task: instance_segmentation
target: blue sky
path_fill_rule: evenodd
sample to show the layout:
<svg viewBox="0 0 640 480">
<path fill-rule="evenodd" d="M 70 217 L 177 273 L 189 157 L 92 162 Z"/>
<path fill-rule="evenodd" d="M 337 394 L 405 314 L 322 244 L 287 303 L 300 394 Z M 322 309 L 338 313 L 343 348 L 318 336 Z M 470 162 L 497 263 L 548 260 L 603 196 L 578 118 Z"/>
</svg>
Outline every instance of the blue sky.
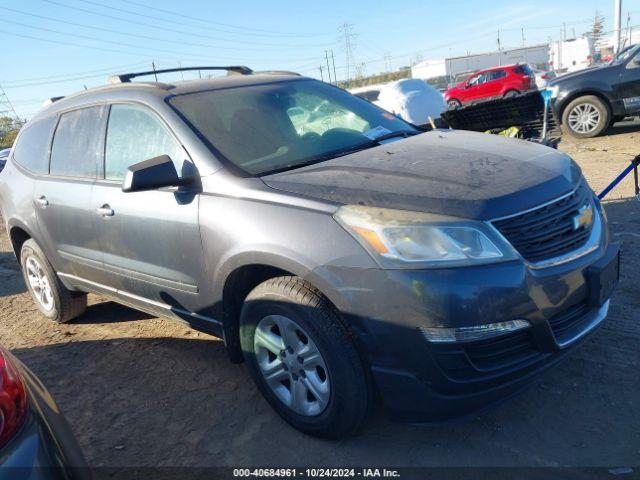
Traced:
<svg viewBox="0 0 640 480">
<path fill-rule="evenodd" d="M 569 36 L 589 30 L 596 8 L 605 16 L 607 30 L 612 28 L 613 0 L 588 0 L 488 1 L 471 0 L 380 2 L 359 0 L 285 1 L 239 0 L 235 2 L 210 0 L 29 0 L 0 0 L 0 14 L 4 24 L 0 32 L 4 49 L 0 82 L 19 115 L 28 117 L 37 111 L 42 101 L 48 98 L 103 84 L 108 74 L 148 69 L 153 61 L 159 69 L 181 65 L 244 64 L 256 69 L 288 69 L 319 77 L 319 65 L 324 64 L 324 49 L 333 49 L 339 78 L 346 76 L 344 36 L 337 30 L 342 23 L 352 24 L 355 62 L 365 62 L 365 73 L 371 74 L 384 70 L 386 54 L 393 68 L 408 64 L 417 54 L 426 59 L 494 50 L 499 28 L 503 47 L 521 46 L 523 27 L 526 44 L 535 44 L 558 38 L 564 21 Z M 623 0 L 623 26 L 630 11 L 632 25 L 640 25 L 640 0 Z"/>
</svg>

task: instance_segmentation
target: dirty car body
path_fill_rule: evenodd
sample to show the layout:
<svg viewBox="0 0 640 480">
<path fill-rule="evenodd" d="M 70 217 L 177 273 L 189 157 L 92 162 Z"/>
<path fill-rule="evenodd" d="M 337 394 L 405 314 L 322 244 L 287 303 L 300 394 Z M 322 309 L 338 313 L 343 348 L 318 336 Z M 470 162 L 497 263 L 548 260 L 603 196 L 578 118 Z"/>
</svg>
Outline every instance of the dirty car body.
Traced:
<svg viewBox="0 0 640 480">
<path fill-rule="evenodd" d="M 223 338 L 233 360 L 243 359 L 239 325 L 244 300 L 252 289 L 269 278 L 287 275 L 302 279 L 332 305 L 357 352 L 367 377 L 395 418 L 413 422 L 436 421 L 468 414 L 519 390 L 531 377 L 561 359 L 603 321 L 617 276 L 617 246 L 610 244 L 604 213 L 576 164 L 566 155 L 535 144 L 469 132 L 438 130 L 422 133 L 380 109 L 335 88 L 296 76 L 266 74 L 218 78 L 174 84 L 124 84 L 83 93 L 52 104 L 29 123 L 52 126 L 46 132 L 45 164 L 55 156 L 54 130 L 66 113 L 95 107 L 95 164 L 85 176 L 54 175 L 48 166 L 38 174 L 20 165 L 20 140 L 0 180 L 1 209 L 17 255 L 26 238 L 36 239 L 64 286 L 71 292 L 96 292 L 145 311 L 177 319 Z M 179 187 L 126 193 L 120 180 L 109 180 L 104 155 L 105 132 L 124 104 L 156 116 L 178 141 L 185 154 L 178 173 L 192 180 Z M 265 117 L 260 110 L 236 107 L 245 103 L 244 88 L 265 108 L 299 94 L 319 95 L 344 106 L 316 122 L 300 96 L 298 104 L 286 104 L 287 116 Z M 224 102 L 224 95 L 240 97 L 219 107 L 235 109 L 228 122 L 212 116 L 206 102 Z M 297 148 L 318 153 L 319 145 L 338 143 L 343 148 L 297 162 Z M 304 145 L 274 148 L 283 133 L 304 140 Z M 428 247 L 439 258 L 423 258 L 422 252 L 435 241 L 440 247 Z"/>
</svg>

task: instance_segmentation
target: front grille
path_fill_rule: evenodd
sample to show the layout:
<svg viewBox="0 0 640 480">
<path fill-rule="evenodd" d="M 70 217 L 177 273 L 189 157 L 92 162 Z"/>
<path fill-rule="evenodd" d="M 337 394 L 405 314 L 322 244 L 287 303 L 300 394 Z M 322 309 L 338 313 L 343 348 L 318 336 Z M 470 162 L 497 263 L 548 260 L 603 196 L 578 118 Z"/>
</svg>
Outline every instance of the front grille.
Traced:
<svg viewBox="0 0 640 480">
<path fill-rule="evenodd" d="M 593 207 L 590 189 L 582 182 L 579 187 L 570 195 L 536 209 L 504 219 L 495 221 L 492 223 L 520 254 L 529 262 L 538 262 L 561 256 L 581 247 L 585 244 L 591 232 L 593 221 L 586 227 L 574 228 L 574 219 L 578 215 L 581 208 L 588 205 Z"/>
</svg>

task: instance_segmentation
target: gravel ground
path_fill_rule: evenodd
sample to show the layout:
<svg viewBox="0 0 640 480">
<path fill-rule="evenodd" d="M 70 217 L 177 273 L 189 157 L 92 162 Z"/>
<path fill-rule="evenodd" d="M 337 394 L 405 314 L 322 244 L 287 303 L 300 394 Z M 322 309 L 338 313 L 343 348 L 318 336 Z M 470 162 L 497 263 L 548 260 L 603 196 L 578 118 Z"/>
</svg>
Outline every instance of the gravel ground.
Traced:
<svg viewBox="0 0 640 480">
<path fill-rule="evenodd" d="M 339 465 L 424 466 L 639 466 L 640 462 L 640 299 L 640 204 L 634 198 L 630 178 L 612 193 L 605 204 L 615 237 L 623 243 L 621 283 L 613 299 L 609 317 L 600 331 L 562 365 L 540 377 L 528 390 L 504 404 L 468 421 L 440 426 L 419 427 L 390 423 L 379 409 L 360 436 L 337 442 L 320 441 L 296 432 L 281 421 L 256 391 L 244 366 L 230 364 L 220 341 L 168 320 L 152 317 L 92 295 L 87 313 L 71 324 L 59 325 L 42 320 L 28 296 L 4 231 L 0 237 L 0 341 L 36 372 L 60 404 L 92 466 L 226 466 Z M 560 147 L 577 160 L 595 191 L 600 191 L 627 163 L 631 153 L 640 153 L 640 126 L 628 124 L 613 129 L 607 137 L 582 141 L 565 139 Z"/>
</svg>

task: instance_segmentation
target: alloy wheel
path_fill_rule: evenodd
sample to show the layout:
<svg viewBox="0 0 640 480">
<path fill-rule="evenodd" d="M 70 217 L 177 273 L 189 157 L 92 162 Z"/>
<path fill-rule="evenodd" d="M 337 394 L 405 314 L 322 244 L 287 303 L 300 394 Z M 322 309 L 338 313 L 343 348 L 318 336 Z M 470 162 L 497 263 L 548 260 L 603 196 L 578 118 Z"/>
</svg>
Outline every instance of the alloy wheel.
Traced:
<svg viewBox="0 0 640 480">
<path fill-rule="evenodd" d="M 254 336 L 255 355 L 261 373 L 266 383 L 279 400 L 299 415 L 314 416 L 321 414 L 329 403 L 331 392 L 330 379 L 324 358 L 310 336 L 300 325 L 289 318 L 281 315 L 270 315 L 261 319 L 256 328 Z"/>
<path fill-rule="evenodd" d="M 32 256 L 29 256 L 26 261 L 25 267 L 26 269 L 28 281 L 35 299 L 46 312 L 51 311 L 54 307 L 54 302 L 52 289 L 48 278 L 38 259 Z"/>
<path fill-rule="evenodd" d="M 590 103 L 580 103 L 571 110 L 568 116 L 569 127 L 574 131 L 578 133 L 589 133 L 593 131 L 598 127 L 600 120 L 600 113 L 597 107 Z"/>
</svg>

